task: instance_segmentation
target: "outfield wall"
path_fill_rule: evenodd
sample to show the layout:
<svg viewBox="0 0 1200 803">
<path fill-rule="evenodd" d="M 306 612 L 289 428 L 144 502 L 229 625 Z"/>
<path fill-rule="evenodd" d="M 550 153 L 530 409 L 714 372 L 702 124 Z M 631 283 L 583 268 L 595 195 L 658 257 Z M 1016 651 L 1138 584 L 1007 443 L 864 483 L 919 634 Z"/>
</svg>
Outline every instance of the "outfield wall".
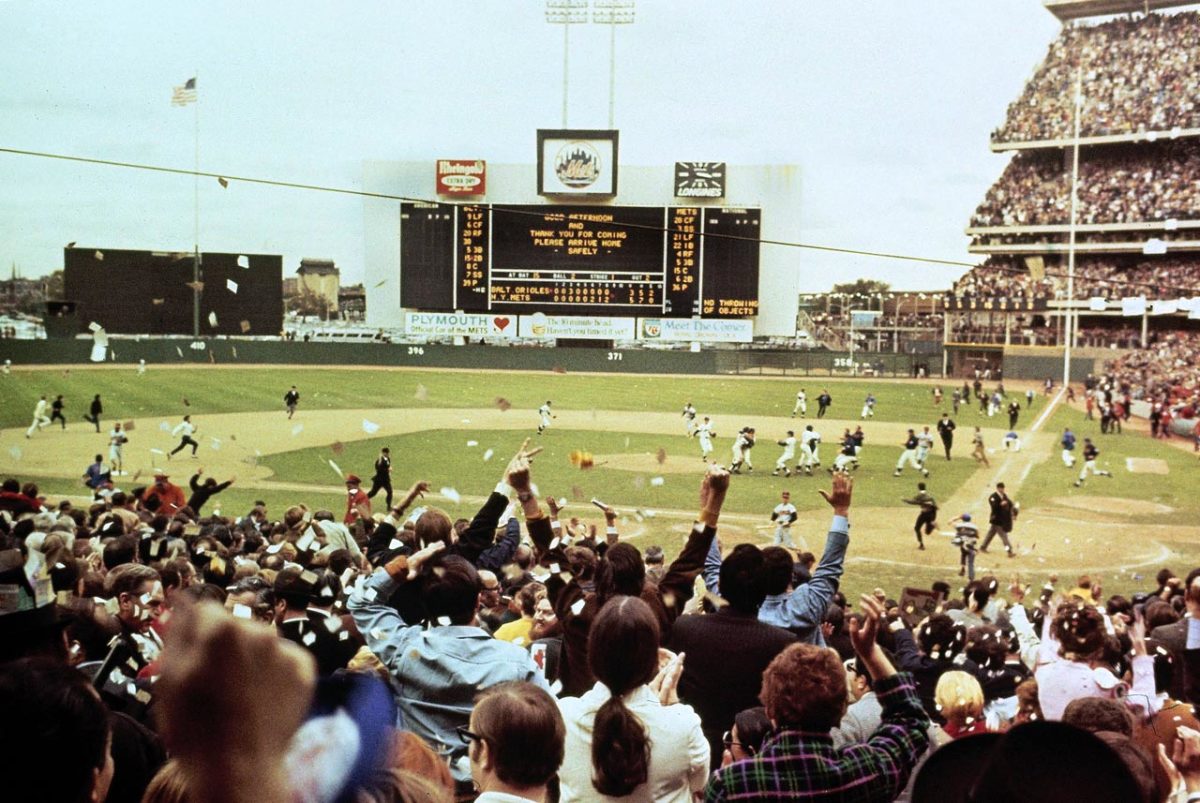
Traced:
<svg viewBox="0 0 1200 803">
<path fill-rule="evenodd" d="M 559 370 L 610 373 L 650 373 L 707 375 L 725 374 L 846 376 L 867 375 L 914 377 L 914 357 L 901 354 L 857 354 L 853 360 L 848 353 L 817 351 L 708 350 L 696 352 L 678 350 L 574 348 L 541 348 L 360 343 L 327 343 L 272 340 L 178 339 L 149 338 L 141 340 L 112 340 L 107 365 L 134 365 L 143 359 L 148 364 L 205 364 L 238 365 L 273 364 L 327 366 L 382 366 L 493 370 Z M 10 359 L 14 366 L 84 364 L 89 362 L 93 343 L 89 338 L 69 340 L 0 340 L 0 360 Z M 934 370 L 940 369 L 940 356 L 926 359 Z"/>
</svg>

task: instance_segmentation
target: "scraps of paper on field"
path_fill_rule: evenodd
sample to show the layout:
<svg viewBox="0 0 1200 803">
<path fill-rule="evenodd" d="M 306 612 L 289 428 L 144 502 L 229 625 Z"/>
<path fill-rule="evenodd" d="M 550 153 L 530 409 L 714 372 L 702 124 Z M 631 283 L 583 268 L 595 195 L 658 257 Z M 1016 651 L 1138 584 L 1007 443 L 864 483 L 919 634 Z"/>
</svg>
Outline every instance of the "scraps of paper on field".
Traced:
<svg viewBox="0 0 1200 803">
<path fill-rule="evenodd" d="M 362 426 L 363 431 L 368 434 L 374 434 L 380 430 L 381 425 L 372 422 L 367 419 L 363 419 Z"/>
<path fill-rule="evenodd" d="M 591 469 L 594 465 L 594 457 L 592 453 L 581 450 L 572 450 L 568 455 L 569 460 L 575 467 L 586 470 Z"/>
<path fill-rule="evenodd" d="M 665 447 L 659 447 L 657 451 L 656 458 L 657 463 L 661 465 L 665 463 L 667 459 L 667 453 Z"/>
<path fill-rule="evenodd" d="M 338 474 L 339 478 L 344 478 L 343 472 L 339 466 L 331 458 L 328 461 L 329 466 Z"/>
<path fill-rule="evenodd" d="M 505 412 L 511 408 L 512 406 L 511 402 L 505 397 L 496 397 L 493 403 L 501 412 Z"/>
<path fill-rule="evenodd" d="M 455 489 L 451 487 L 443 487 L 439 490 L 439 494 L 447 499 L 454 504 L 458 504 L 461 500 L 461 494 Z"/>
<path fill-rule="evenodd" d="M 418 383 L 414 394 L 414 398 L 419 401 L 425 401 L 428 397 L 428 389 L 422 384 Z"/>
<path fill-rule="evenodd" d="M 336 441 L 330 445 L 331 450 L 336 454 L 340 455 L 344 452 L 345 448 L 344 444 L 340 441 Z"/>
<path fill-rule="evenodd" d="M 488 461 L 492 458 L 494 454 L 494 450 L 489 448 L 484 452 L 483 457 L 483 461 Z"/>
</svg>

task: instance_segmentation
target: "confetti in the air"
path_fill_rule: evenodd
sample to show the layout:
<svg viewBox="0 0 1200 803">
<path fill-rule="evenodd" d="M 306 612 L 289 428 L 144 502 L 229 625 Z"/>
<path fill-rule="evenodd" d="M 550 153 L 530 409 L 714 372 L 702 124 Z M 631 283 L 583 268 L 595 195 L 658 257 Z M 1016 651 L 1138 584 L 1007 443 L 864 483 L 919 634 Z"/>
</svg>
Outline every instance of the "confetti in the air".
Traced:
<svg viewBox="0 0 1200 803">
<path fill-rule="evenodd" d="M 380 425 L 370 421 L 367 419 L 363 419 L 362 426 L 363 431 L 368 434 L 373 434 L 379 431 L 381 427 Z"/>
<path fill-rule="evenodd" d="M 176 345 L 175 350 L 176 350 L 179 357 L 181 358 L 184 356 L 182 351 L 180 347 Z"/>
<path fill-rule="evenodd" d="M 483 461 L 488 461 L 492 458 L 494 454 L 494 450 L 489 448 L 484 452 L 483 457 Z"/>
<path fill-rule="evenodd" d="M 379 288 L 384 286 L 387 282 L 387 280 L 386 279 L 381 281 L 375 285 L 375 288 Z"/>
<path fill-rule="evenodd" d="M 478 442 L 474 440 L 468 440 L 465 445 L 469 448 L 478 446 Z"/>
<path fill-rule="evenodd" d="M 227 289 L 231 292 L 235 294 L 238 292 L 238 286 L 237 282 L 231 279 L 227 279 L 226 282 Z"/>
<path fill-rule="evenodd" d="M 298 423 L 293 426 L 291 430 L 291 434 L 293 437 L 299 435 L 303 430 L 303 424 Z"/>
<path fill-rule="evenodd" d="M 94 257 L 96 261 L 104 261 L 104 255 L 102 251 L 96 250 L 94 253 Z"/>
<path fill-rule="evenodd" d="M 422 384 L 418 384 L 414 394 L 414 398 L 419 401 L 425 401 L 428 397 L 428 389 Z"/>
<path fill-rule="evenodd" d="M 344 452 L 345 448 L 344 444 L 339 441 L 331 444 L 330 448 L 335 454 L 340 455 Z"/>
<path fill-rule="evenodd" d="M 344 478 L 343 472 L 339 466 L 331 459 L 327 460 L 329 465 L 340 478 Z"/>
<path fill-rule="evenodd" d="M 190 402 L 187 397 L 182 397 L 182 404 L 185 406 L 190 406 Z"/>
<path fill-rule="evenodd" d="M 509 410 L 512 406 L 511 402 L 507 399 L 503 397 L 496 397 L 493 402 L 496 407 L 503 412 Z"/>
<path fill-rule="evenodd" d="M 164 450 L 156 448 L 151 448 L 150 451 L 151 454 L 163 455 L 165 454 Z"/>
<path fill-rule="evenodd" d="M 242 320 L 239 324 L 242 333 L 248 333 L 251 328 L 250 322 L 247 320 Z"/>
<path fill-rule="evenodd" d="M 250 266 L 249 261 L 249 257 L 245 255 L 238 255 L 237 262 L 238 266 L 245 269 L 249 269 Z"/>
<path fill-rule="evenodd" d="M 217 181 L 222 188 L 227 188 L 229 184 L 228 180 L 223 177 L 217 177 Z"/>
<path fill-rule="evenodd" d="M 12 446 L 9 451 L 10 456 L 15 460 L 20 460 L 22 456 L 22 452 L 18 446 Z"/>
<path fill-rule="evenodd" d="M 665 447 L 661 447 L 657 450 L 656 459 L 657 463 L 661 465 L 665 463 L 667 459 L 667 453 Z"/>
<path fill-rule="evenodd" d="M 210 311 L 207 319 L 210 327 L 216 328 L 218 325 L 218 320 L 215 311 Z"/>
<path fill-rule="evenodd" d="M 663 486 L 665 481 L 662 476 L 657 476 L 650 479 L 650 485 L 656 487 Z"/>
<path fill-rule="evenodd" d="M 576 467 L 584 470 L 591 469 L 594 465 L 594 457 L 592 453 L 580 450 L 573 450 L 568 455 L 570 462 Z"/>
</svg>

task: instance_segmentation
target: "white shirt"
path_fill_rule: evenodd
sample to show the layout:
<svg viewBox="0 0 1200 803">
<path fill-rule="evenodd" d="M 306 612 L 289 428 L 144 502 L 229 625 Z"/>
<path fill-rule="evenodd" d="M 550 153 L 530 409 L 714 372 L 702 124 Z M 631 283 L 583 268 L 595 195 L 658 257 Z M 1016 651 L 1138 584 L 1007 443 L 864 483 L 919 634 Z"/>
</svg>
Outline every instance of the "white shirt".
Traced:
<svg viewBox="0 0 1200 803">
<path fill-rule="evenodd" d="M 44 417 L 48 404 L 45 399 L 40 399 L 37 403 L 34 413 L 34 417 Z"/>
<path fill-rule="evenodd" d="M 774 508 L 772 515 L 773 520 L 782 526 L 788 526 L 797 519 L 797 510 L 795 506 L 790 503 L 781 503 Z"/>
<path fill-rule="evenodd" d="M 931 433 L 923 431 L 923 432 L 917 435 L 918 442 L 918 446 L 927 449 L 932 448 L 934 441 Z"/>
<path fill-rule="evenodd" d="M 699 717 L 689 705 L 681 704 L 663 706 L 646 684 L 628 693 L 624 702 L 644 726 L 651 746 L 648 780 L 626 797 L 613 798 L 602 795 L 592 785 L 593 769 L 591 759 L 592 728 L 596 712 L 611 695 L 607 687 L 598 681 L 583 697 L 557 700 L 566 726 L 565 757 L 559 772 L 562 802 L 577 801 L 619 800 L 625 803 L 691 803 L 693 792 L 702 790 L 707 782 L 710 749 L 702 731 Z"/>
<path fill-rule="evenodd" d="M 805 430 L 801 437 L 802 439 L 802 444 L 811 448 L 820 443 L 820 436 L 817 432 L 809 430 Z"/>
<path fill-rule="evenodd" d="M 551 414 L 551 409 L 549 405 L 543 405 L 538 410 L 539 414 L 543 417 L 549 417 Z"/>
<path fill-rule="evenodd" d="M 697 427 L 696 432 L 697 437 L 706 440 L 712 436 L 712 423 L 703 423 Z"/>
<path fill-rule="evenodd" d="M 172 430 L 172 437 L 180 435 L 186 437 L 190 437 L 195 431 L 195 426 L 189 421 L 183 421 Z"/>
<path fill-rule="evenodd" d="M 794 456 L 796 442 L 796 438 L 789 436 L 782 441 L 783 449 L 783 457 L 787 458 Z"/>
<path fill-rule="evenodd" d="M 805 402 L 807 397 L 805 391 L 801 390 L 796 394 L 797 402 Z"/>
<path fill-rule="evenodd" d="M 688 405 L 683 408 L 683 416 L 689 419 L 694 419 L 696 415 L 696 409 L 692 406 Z"/>
</svg>

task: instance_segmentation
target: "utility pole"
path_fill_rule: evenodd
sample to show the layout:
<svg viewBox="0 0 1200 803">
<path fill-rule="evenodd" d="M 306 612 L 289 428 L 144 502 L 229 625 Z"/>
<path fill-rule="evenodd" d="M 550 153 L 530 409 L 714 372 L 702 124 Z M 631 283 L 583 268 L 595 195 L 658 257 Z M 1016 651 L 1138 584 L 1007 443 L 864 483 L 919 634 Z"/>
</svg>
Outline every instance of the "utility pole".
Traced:
<svg viewBox="0 0 1200 803">
<path fill-rule="evenodd" d="M 592 23 L 609 25 L 610 31 L 610 68 L 609 107 L 608 126 L 610 130 L 615 129 L 615 33 L 617 25 L 632 24 L 635 20 L 635 10 L 636 0 L 594 0 Z"/>
<path fill-rule="evenodd" d="M 569 49 L 569 30 L 571 25 L 586 23 L 588 16 L 588 0 L 546 0 L 545 11 L 545 18 L 548 23 L 562 25 L 564 34 L 563 47 L 563 69 L 562 126 L 565 130 L 568 126 Z"/>
</svg>

